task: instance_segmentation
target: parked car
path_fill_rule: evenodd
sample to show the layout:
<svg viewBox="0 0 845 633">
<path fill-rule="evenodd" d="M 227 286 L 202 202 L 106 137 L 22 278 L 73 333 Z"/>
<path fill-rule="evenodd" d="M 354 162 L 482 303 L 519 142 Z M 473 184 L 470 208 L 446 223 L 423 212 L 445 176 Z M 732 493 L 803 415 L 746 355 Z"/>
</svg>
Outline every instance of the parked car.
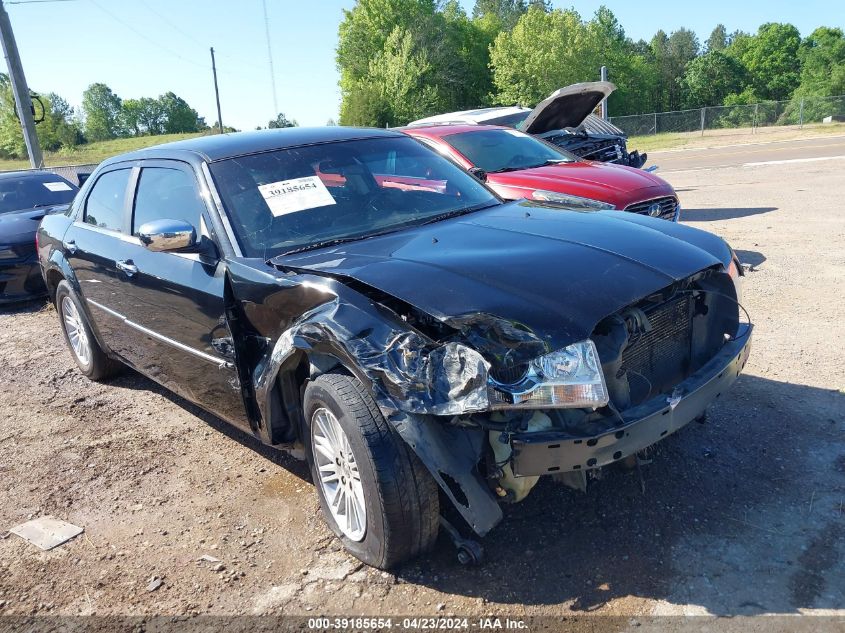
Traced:
<svg viewBox="0 0 845 633">
<path fill-rule="evenodd" d="M 0 172 L 0 304 L 16 302 L 43 296 L 46 291 L 37 259 L 35 237 L 39 222 L 46 215 L 66 210 L 77 190 L 75 186 L 63 178 L 49 172 L 36 171 Z"/>
<path fill-rule="evenodd" d="M 519 106 L 483 108 L 437 115 L 413 121 L 410 125 L 470 124 L 507 126 L 535 135 L 584 159 L 620 164 L 640 169 L 647 162 L 647 154 L 636 151 L 627 152 L 627 134 L 612 123 L 593 114 L 597 106 L 617 88 L 611 82 L 587 82 L 575 84 L 559 89 L 533 108 Z"/>
<path fill-rule="evenodd" d="M 434 125 L 407 127 L 403 131 L 478 174 L 505 200 L 532 199 L 575 209 L 592 210 L 621 210 L 677 221 L 680 213 L 680 205 L 673 187 L 661 178 L 642 170 L 620 165 L 581 160 L 575 156 L 537 138 L 513 129 L 483 125 Z"/>
<path fill-rule="evenodd" d="M 329 127 L 274 130 L 196 138 L 108 159 L 85 184 L 67 214 L 46 216 L 39 230 L 39 257 L 62 331 L 80 371 L 92 379 L 105 379 L 124 363 L 273 446 L 305 453 L 326 521 L 351 554 L 376 567 L 389 568 L 430 548 L 442 524 L 460 548 L 461 561 L 478 560 L 479 548 L 440 516 L 438 488 L 477 535 L 484 535 L 503 518 L 501 504 L 522 500 L 541 476 L 550 475 L 583 489 L 588 471 L 625 459 L 689 423 L 736 380 L 748 357 L 752 326 L 739 320 L 739 267 L 731 248 L 715 234 L 634 214 L 568 211 L 531 201 L 506 203 L 457 165 L 398 131 Z"/>
</svg>

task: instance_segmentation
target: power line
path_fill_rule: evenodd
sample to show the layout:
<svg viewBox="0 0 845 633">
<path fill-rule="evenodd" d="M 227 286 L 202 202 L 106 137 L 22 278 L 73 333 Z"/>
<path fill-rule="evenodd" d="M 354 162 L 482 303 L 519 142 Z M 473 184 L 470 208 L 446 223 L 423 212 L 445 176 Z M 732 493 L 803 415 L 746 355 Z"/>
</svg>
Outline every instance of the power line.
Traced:
<svg viewBox="0 0 845 633">
<path fill-rule="evenodd" d="M 89 0 L 92 4 L 114 20 L 140 37 L 154 46 L 182 60 L 183 61 L 202 68 L 208 69 L 208 65 L 197 62 L 186 58 L 177 52 L 169 48 L 164 46 L 148 37 L 146 34 L 138 30 L 104 7 L 99 4 L 96 0 Z"/>
<path fill-rule="evenodd" d="M 140 3 L 148 10 L 173 30 L 194 43 L 204 47 L 207 43 L 201 42 L 192 35 L 184 30 L 172 21 L 166 16 L 154 8 L 144 0 L 140 0 Z M 245 67 L 257 72 L 265 71 L 256 67 L 250 62 L 228 54 L 215 50 L 216 57 L 224 57 L 238 63 L 241 67 Z"/>
</svg>

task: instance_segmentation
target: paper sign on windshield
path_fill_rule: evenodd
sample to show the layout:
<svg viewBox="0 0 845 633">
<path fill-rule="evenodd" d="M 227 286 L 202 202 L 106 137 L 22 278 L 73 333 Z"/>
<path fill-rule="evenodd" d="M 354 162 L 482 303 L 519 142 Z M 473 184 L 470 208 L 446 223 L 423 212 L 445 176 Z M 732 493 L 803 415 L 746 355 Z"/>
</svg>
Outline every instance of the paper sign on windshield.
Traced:
<svg viewBox="0 0 845 633">
<path fill-rule="evenodd" d="M 48 190 L 52 192 L 69 191 L 72 189 L 66 182 L 56 181 L 58 182 L 48 182 L 42 183 Z"/>
<path fill-rule="evenodd" d="M 318 207 L 335 204 L 335 201 L 321 180 L 316 176 L 300 178 L 260 185 L 258 189 L 274 216 L 278 216 Z"/>
</svg>

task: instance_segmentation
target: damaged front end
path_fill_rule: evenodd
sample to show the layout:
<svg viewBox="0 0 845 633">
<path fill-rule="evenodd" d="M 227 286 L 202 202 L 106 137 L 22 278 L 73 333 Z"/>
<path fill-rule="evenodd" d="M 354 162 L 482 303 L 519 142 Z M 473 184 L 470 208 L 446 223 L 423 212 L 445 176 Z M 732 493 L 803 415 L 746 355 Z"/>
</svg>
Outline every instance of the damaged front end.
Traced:
<svg viewBox="0 0 845 633">
<path fill-rule="evenodd" d="M 739 306 L 733 278 L 723 267 L 714 267 L 675 282 L 596 322 L 589 337 L 556 350 L 524 324 L 485 313 L 436 318 L 400 299 L 344 275 L 278 266 L 290 274 L 311 273 L 326 279 L 326 299 L 289 326 L 256 370 L 255 383 L 259 406 L 266 410 L 275 379 L 308 358 L 306 374 L 311 378 L 339 363 L 371 386 L 377 404 L 401 437 L 411 446 L 475 533 L 483 536 L 502 519 L 500 503 L 523 500 L 542 475 L 552 475 L 572 487 L 584 489 L 587 472 L 633 455 L 692 421 L 735 380 L 744 365 L 750 349 L 751 325 L 739 322 Z"/>
</svg>

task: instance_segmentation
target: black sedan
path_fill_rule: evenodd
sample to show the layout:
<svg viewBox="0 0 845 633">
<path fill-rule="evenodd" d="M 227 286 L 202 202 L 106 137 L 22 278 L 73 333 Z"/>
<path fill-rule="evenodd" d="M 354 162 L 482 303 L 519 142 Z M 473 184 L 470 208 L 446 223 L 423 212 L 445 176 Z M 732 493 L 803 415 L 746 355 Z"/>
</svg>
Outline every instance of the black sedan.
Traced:
<svg viewBox="0 0 845 633">
<path fill-rule="evenodd" d="M 77 187 L 63 178 L 50 172 L 33 171 L 29 172 L 0 172 L 0 304 L 16 302 L 43 296 L 46 290 L 37 260 L 35 238 L 39 223 L 45 215 L 66 210 L 77 191 Z"/>
<path fill-rule="evenodd" d="M 268 443 L 307 457 L 326 521 L 352 554 L 376 567 L 391 567 L 430 548 L 442 524 L 452 535 L 463 561 L 477 560 L 480 549 L 440 516 L 440 491 L 476 534 L 484 535 L 502 519 L 501 504 L 522 500 L 541 476 L 553 476 L 570 486 L 586 488 L 588 472 L 633 455 L 701 415 L 708 403 L 733 383 L 750 353 L 751 324 L 740 322 L 737 261 L 728 245 L 711 233 L 632 214 L 567 211 L 531 202 L 505 203 L 471 175 L 409 137 L 393 131 L 329 127 L 208 136 L 108 159 L 86 182 L 68 214 L 45 217 L 39 232 L 39 258 L 65 337 L 82 373 L 102 380 L 126 364 Z"/>
</svg>

